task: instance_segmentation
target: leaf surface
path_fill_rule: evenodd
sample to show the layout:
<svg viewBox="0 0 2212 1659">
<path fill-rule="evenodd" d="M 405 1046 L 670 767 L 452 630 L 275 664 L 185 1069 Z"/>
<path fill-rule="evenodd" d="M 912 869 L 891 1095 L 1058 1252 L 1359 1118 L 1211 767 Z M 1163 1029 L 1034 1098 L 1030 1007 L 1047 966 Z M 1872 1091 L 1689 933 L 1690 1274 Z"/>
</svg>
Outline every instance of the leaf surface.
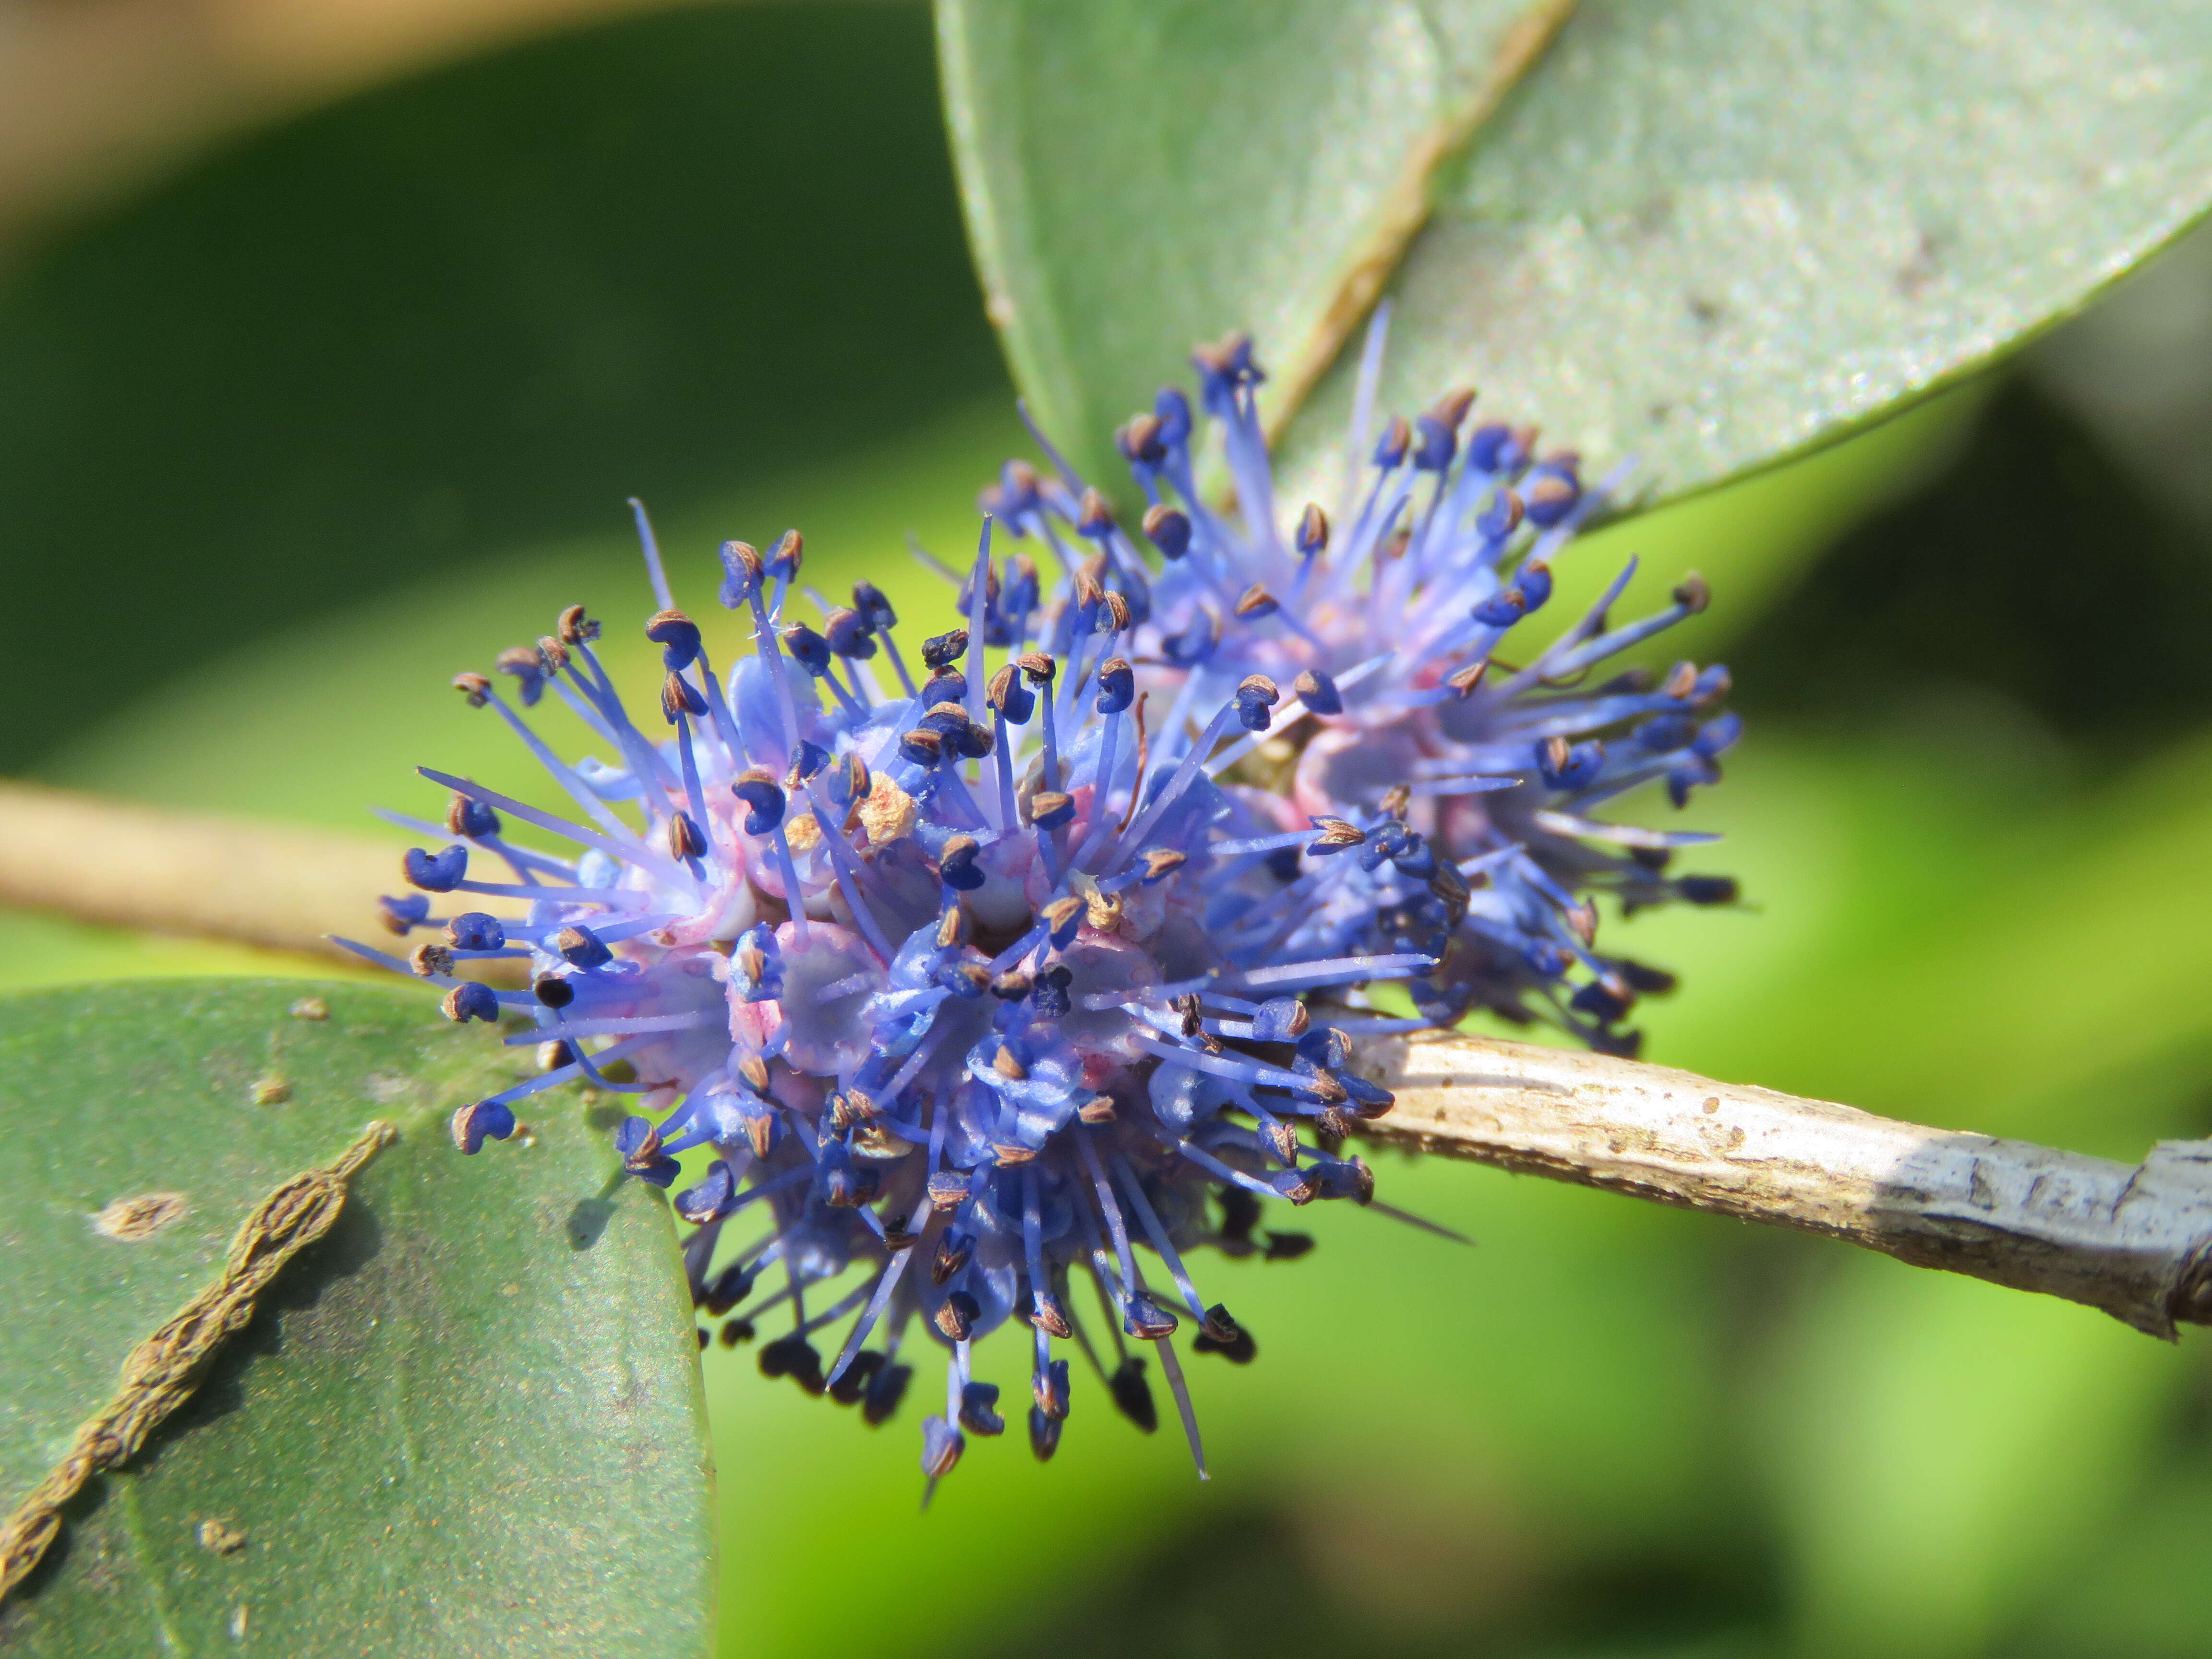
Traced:
<svg viewBox="0 0 2212 1659">
<path fill-rule="evenodd" d="M 445 1024 L 427 999 L 350 982 L 225 981 L 116 984 L 0 1001 L 0 1114 L 12 1151 L 0 1171 L 0 1286 L 13 1333 L 0 1358 L 0 1504 L 12 1510 L 111 1395 L 130 1350 L 219 1274 L 240 1220 L 288 1176 L 332 1160 L 377 1119 L 399 1132 L 357 1177 L 337 1225 L 275 1279 L 252 1323 L 218 1350 L 197 1389 L 134 1461 L 93 1480 L 41 1566 L 0 1609 L 0 1646 L 30 1656 L 257 1650 L 289 1655 L 700 1654 L 712 1628 L 711 1491 L 694 1340 L 665 1206 L 617 1168 L 573 1090 L 526 1103 L 527 1133 L 471 1160 L 453 1151 L 443 1123 L 453 1107 L 526 1069 L 529 1054 Z M 319 1019 L 292 1012 L 307 998 L 328 1009 Z"/>
<path fill-rule="evenodd" d="M 1309 400 L 1314 355 L 1348 332 L 1319 325 L 1362 259 L 1389 250 L 1376 225 L 1395 188 L 1419 177 L 1435 210 L 1387 274 L 1395 311 L 1382 404 L 1411 413 L 1453 385 L 1475 384 L 1494 417 L 1540 422 L 1551 439 L 1606 466 L 1632 457 L 1649 500 L 1698 489 L 1817 442 L 1957 377 L 2082 302 L 2190 223 L 2212 198 L 2212 13 L 2130 0 L 2052 7 L 2008 0 L 1934 8 L 1832 0 L 1584 0 L 1488 117 L 1491 102 L 1555 18 L 1522 7 L 1435 7 L 1358 0 L 1177 5 L 1147 0 L 1066 9 L 1029 0 L 939 0 L 940 35 L 970 230 L 1011 358 L 1046 428 L 1102 480 L 1121 481 L 1105 439 L 1204 338 L 1248 327 L 1278 375 L 1266 417 L 1287 437 L 1288 501 L 1334 486 L 1358 353 L 1340 351 Z M 1432 154 L 1438 136 L 1467 140 L 1457 157 Z"/>
</svg>

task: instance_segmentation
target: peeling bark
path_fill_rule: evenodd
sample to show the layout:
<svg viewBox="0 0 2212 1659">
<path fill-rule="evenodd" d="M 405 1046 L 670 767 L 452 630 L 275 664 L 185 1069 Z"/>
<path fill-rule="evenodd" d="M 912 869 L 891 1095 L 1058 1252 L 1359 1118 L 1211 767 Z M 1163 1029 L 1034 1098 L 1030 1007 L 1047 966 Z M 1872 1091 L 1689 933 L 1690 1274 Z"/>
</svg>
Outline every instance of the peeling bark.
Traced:
<svg viewBox="0 0 2212 1659">
<path fill-rule="evenodd" d="M 2173 1340 L 2178 1322 L 2212 1323 L 2212 1141 L 2162 1141 L 2136 1166 L 2019 1141 L 1895 1121 L 1847 1107 L 1624 1060 L 1442 1031 L 1361 1041 L 1352 1065 L 1397 1095 L 1395 1109 L 1366 1129 L 1376 1139 L 1709 1212 L 1835 1237 L 1904 1260 L 2095 1306 L 2147 1334 Z"/>
</svg>

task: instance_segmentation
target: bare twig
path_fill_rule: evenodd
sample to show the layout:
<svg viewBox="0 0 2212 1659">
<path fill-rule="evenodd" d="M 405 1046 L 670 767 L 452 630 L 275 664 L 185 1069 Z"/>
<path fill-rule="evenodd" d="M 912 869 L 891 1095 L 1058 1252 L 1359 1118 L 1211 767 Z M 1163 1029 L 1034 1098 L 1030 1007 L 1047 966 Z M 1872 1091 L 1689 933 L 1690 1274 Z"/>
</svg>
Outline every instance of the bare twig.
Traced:
<svg viewBox="0 0 2212 1659">
<path fill-rule="evenodd" d="M 1396 1107 L 1370 1127 L 1382 1140 L 1686 1207 L 1836 1237 L 1917 1264 L 2096 1306 L 2142 1331 L 2172 1340 L 2177 1322 L 2212 1323 L 2212 1142 L 2162 1142 L 2136 1167 L 2009 1139 L 1893 1121 L 1840 1104 L 1793 1097 L 1638 1062 L 1449 1032 L 1364 1041 L 1353 1064 L 1397 1093 Z"/>
<path fill-rule="evenodd" d="M 414 71 L 532 34 L 681 3 L 678 0 L 445 0 L 430 6 L 404 0 L 85 0 L 59 6 L 34 0 L 0 0 L 0 255 L 24 228 L 61 210 L 101 200 L 203 150 L 213 139 Z"/>
<path fill-rule="evenodd" d="M 51 911 L 80 920 L 352 959 L 326 943 L 328 932 L 358 933 L 374 926 L 376 894 L 399 889 L 398 856 L 392 846 L 370 839 L 217 816 L 179 813 L 94 796 L 14 782 L 0 782 L 0 904 Z"/>
</svg>

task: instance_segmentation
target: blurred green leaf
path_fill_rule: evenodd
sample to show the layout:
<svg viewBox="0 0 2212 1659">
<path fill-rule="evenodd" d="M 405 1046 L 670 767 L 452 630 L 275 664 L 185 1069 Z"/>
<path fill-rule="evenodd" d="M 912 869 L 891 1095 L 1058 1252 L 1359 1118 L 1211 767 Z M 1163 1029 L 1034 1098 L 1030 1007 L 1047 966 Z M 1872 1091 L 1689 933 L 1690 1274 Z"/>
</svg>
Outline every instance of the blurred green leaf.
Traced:
<svg viewBox="0 0 2212 1659">
<path fill-rule="evenodd" d="M 0 1284 L 12 1331 L 0 1363 L 0 1506 L 13 1508 L 114 1390 L 123 1356 L 216 1276 L 238 1224 L 281 1181 L 332 1159 L 379 1116 L 402 1132 L 360 1175 L 337 1226 L 275 1280 L 255 1321 L 218 1352 L 198 1391 L 136 1461 L 97 1480 L 45 1563 L 0 1612 L 0 1647 L 30 1656 L 229 1651 L 239 1643 L 286 1655 L 700 1654 L 711 1644 L 714 1547 L 696 1351 L 665 1206 L 620 1174 L 570 1091 L 525 1109 L 531 1133 L 464 1160 L 444 1133 L 449 1110 L 523 1065 L 440 1019 L 425 998 L 342 981 L 142 982 L 0 1002 L 0 1112 L 12 1151 L 0 1173 Z M 116 1237 L 112 1204 L 157 1194 L 173 1217 L 141 1238 Z M 244 1535 L 234 1550 L 203 1541 L 202 1522 Z M 309 995 L 327 1005 L 323 1019 L 289 1012 Z"/>
<path fill-rule="evenodd" d="M 2125 0 L 2056 10 L 2016 0 L 1933 9 L 1838 0 L 1585 0 L 1456 165 L 1428 178 L 1436 213 L 1394 275 L 1393 345 L 1381 387 L 1387 407 L 1422 406 L 1451 383 L 1476 383 L 1501 416 L 1541 421 L 1551 437 L 1607 464 L 1633 455 L 1660 496 L 1705 485 L 1815 442 L 1947 380 L 2069 310 L 2185 227 L 2212 198 L 2212 130 L 2201 118 L 2212 24 L 2201 12 Z M 1029 0 L 939 0 L 940 36 L 970 229 L 1018 374 L 1049 428 L 1107 479 L 1108 430 L 1178 368 L 1192 342 L 1243 325 L 1297 388 L 1329 296 L 1373 242 L 1376 206 L 1477 90 L 1521 8 L 1364 3 L 1052 6 Z M 1292 482 L 1330 499 L 1353 375 L 1343 355 L 1291 437 Z"/>
<path fill-rule="evenodd" d="M 2079 1567 L 2054 1588 L 2055 1595 L 2015 1618 L 2008 1652 L 2051 1659 L 2200 1659 L 2212 1621 L 2212 1579 L 2202 1569 L 2212 1549 L 2212 1468 L 2200 1443 L 2161 1466 L 2143 1496 L 2096 1540 L 2087 1542 Z"/>
<path fill-rule="evenodd" d="M 449 681 L 461 669 L 489 670 L 499 650 L 545 634 L 562 607 L 580 602 L 605 623 L 610 668 L 623 687 L 650 687 L 656 659 L 641 630 L 654 605 L 627 507 L 611 500 L 604 535 L 548 544 L 429 583 L 409 584 L 335 616 L 246 647 L 93 729 L 46 769 L 52 781 L 176 806 L 248 813 L 374 833 L 373 804 L 435 815 L 447 796 L 413 774 L 416 765 L 436 765 L 535 797 L 545 775 L 501 721 L 467 708 Z M 903 440 L 859 447 L 654 520 L 675 592 L 725 650 L 750 633 L 715 604 L 720 539 L 739 535 L 765 546 L 792 524 L 806 534 L 806 584 L 836 598 L 862 574 L 887 588 L 903 613 L 951 604 L 949 588 L 908 555 L 907 535 L 940 552 L 974 545 L 975 490 L 1022 437 L 1009 409 L 995 399 L 966 406 Z M 549 739 L 570 752 L 587 752 L 600 741 L 550 702 L 542 712 Z M 374 894 L 364 894 L 364 927 L 374 919 Z"/>
<path fill-rule="evenodd" d="M 2048 738 L 2000 709 L 1964 700 L 1850 740 L 1747 745 L 1724 789 L 1708 793 L 1685 817 L 1731 836 L 1698 863 L 1739 871 L 1756 914 L 1658 913 L 1619 927 L 1612 942 L 1685 970 L 1686 994 L 1650 1007 L 1655 1058 L 1951 1127 L 2024 1135 L 2134 1160 L 2159 1136 L 2204 1132 L 2198 1056 L 2212 1041 L 2212 1012 L 2197 988 L 2212 965 L 2212 874 L 2200 854 L 2212 835 L 2212 749 L 2202 741 L 2178 747 L 2100 790 L 2079 791 Z"/>
<path fill-rule="evenodd" d="M 1980 1653 L 2103 1534 L 2142 1480 L 2162 1412 L 2190 1377 L 2189 1360 L 2087 1310 L 1869 1258 L 1838 1259 L 1831 1282 L 1798 1309 L 1786 1358 L 1763 1378 L 1758 1398 L 1772 1497 L 1785 1522 L 1798 1589 L 1798 1650 L 1810 1656 L 1881 1654 L 1899 1659 L 1943 1659 Z"/>
<path fill-rule="evenodd" d="M 884 442 L 1006 385 L 962 241 L 923 8 L 839 0 L 749 0 L 614 14 L 380 88 L 228 145 L 137 199 L 9 257 L 0 274 L 0 557 L 17 633 L 0 769 L 40 763 L 88 722 L 246 641 L 285 634 L 404 583 L 449 580 L 484 562 L 623 525 L 630 494 L 669 518 L 796 465 Z M 88 626 L 117 670 L 78 672 Z"/>
</svg>

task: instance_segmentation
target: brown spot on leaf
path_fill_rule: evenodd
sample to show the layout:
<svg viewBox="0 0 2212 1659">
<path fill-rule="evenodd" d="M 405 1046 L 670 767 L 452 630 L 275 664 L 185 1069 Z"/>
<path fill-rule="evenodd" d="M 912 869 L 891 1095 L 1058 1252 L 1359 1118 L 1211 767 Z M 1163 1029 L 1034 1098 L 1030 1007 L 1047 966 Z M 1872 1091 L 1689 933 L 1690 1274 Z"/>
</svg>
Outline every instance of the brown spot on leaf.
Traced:
<svg viewBox="0 0 2212 1659">
<path fill-rule="evenodd" d="M 281 1104 L 289 1100 L 293 1092 L 290 1080 L 281 1076 L 271 1074 L 258 1079 L 251 1087 L 250 1094 L 253 1103 L 261 1106 Z"/>
<path fill-rule="evenodd" d="M 94 1228 L 103 1236 L 122 1242 L 141 1242 L 181 1217 L 186 1210 L 186 1197 L 179 1192 L 156 1192 L 114 1200 L 92 1218 Z"/>
<path fill-rule="evenodd" d="M 331 1012 L 326 1000 L 319 997 L 301 998 L 291 1005 L 289 1012 L 293 1018 L 305 1021 L 318 1022 L 327 1020 Z"/>
<path fill-rule="evenodd" d="M 195 1537 L 201 1547 L 219 1555 L 232 1556 L 242 1552 L 247 1542 L 246 1534 L 219 1519 L 211 1517 L 201 1520 L 195 1530 Z"/>
</svg>

